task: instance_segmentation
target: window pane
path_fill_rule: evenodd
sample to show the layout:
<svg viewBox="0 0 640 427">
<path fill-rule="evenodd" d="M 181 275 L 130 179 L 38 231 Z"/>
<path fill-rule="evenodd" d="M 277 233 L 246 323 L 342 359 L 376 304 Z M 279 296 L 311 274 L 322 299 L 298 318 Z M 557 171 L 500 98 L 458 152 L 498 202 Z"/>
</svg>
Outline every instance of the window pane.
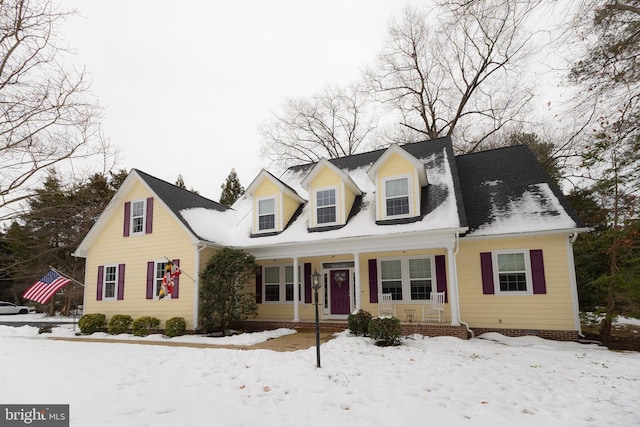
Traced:
<svg viewBox="0 0 640 427">
<path fill-rule="evenodd" d="M 381 261 L 381 274 L 382 280 L 401 279 L 402 275 L 401 270 L 401 260 L 389 260 L 387 261 Z"/>
<path fill-rule="evenodd" d="M 324 206 L 335 205 L 335 189 L 328 189 L 330 190 L 325 190 L 319 191 L 315 194 L 317 194 L 317 205 L 320 207 Z"/>
<path fill-rule="evenodd" d="M 279 291 L 280 286 L 278 285 L 266 285 L 265 288 L 265 301 L 278 301 L 280 300 Z"/>
<path fill-rule="evenodd" d="M 275 228 L 275 215 L 271 214 L 269 215 L 263 215 L 259 217 L 259 230 L 270 230 Z"/>
<path fill-rule="evenodd" d="M 110 266 L 105 268 L 105 282 L 111 282 L 111 281 L 115 282 L 116 276 L 116 267 L 114 266 Z"/>
<path fill-rule="evenodd" d="M 524 273 L 512 273 L 508 274 L 499 274 L 500 286 L 500 291 L 527 291 L 526 282 L 526 278 Z"/>
<path fill-rule="evenodd" d="M 266 200 L 261 200 L 257 203 L 259 203 L 259 213 L 260 215 L 269 214 L 274 214 L 275 212 L 275 200 L 273 199 L 264 199 Z"/>
<path fill-rule="evenodd" d="M 270 284 L 278 284 L 279 282 L 279 267 L 265 267 L 264 275 L 265 277 L 264 279 L 265 283 Z"/>
<path fill-rule="evenodd" d="M 406 196 L 408 195 L 408 178 L 389 180 L 385 182 L 386 197 L 389 198 L 389 197 Z"/>
<path fill-rule="evenodd" d="M 286 301 L 292 301 L 294 300 L 294 296 L 293 294 L 294 292 L 293 283 L 287 283 L 285 286 L 285 297 Z"/>
<path fill-rule="evenodd" d="M 317 223 L 331 223 L 336 222 L 336 216 L 335 205 L 330 207 L 317 208 Z"/>
<path fill-rule="evenodd" d="M 105 293 L 104 298 L 114 298 L 115 296 L 115 283 L 106 283 L 105 286 Z"/>
<path fill-rule="evenodd" d="M 132 205 L 131 215 L 132 221 L 132 233 L 142 233 L 144 230 L 144 203 L 142 200 L 137 202 L 133 202 Z"/>
<path fill-rule="evenodd" d="M 409 266 L 410 278 L 430 278 L 431 274 L 430 259 L 425 258 L 423 259 L 409 259 Z"/>
<path fill-rule="evenodd" d="M 523 253 L 510 253 L 508 254 L 498 254 L 497 258 L 498 260 L 498 271 L 501 272 L 525 271 L 525 262 Z"/>
<path fill-rule="evenodd" d="M 432 289 L 431 284 L 431 280 L 411 280 L 411 300 L 428 300 L 430 296 Z"/>
<path fill-rule="evenodd" d="M 391 294 L 393 300 L 402 300 L 402 281 L 398 280 L 399 281 L 388 281 L 382 282 L 382 293 Z"/>
<path fill-rule="evenodd" d="M 387 216 L 400 215 L 404 215 L 409 213 L 409 201 L 408 197 L 403 197 L 401 198 L 387 199 L 386 203 L 387 211 Z"/>
<path fill-rule="evenodd" d="M 144 202 L 142 201 L 132 202 L 132 208 L 131 213 L 132 211 L 132 217 L 144 216 Z"/>
</svg>

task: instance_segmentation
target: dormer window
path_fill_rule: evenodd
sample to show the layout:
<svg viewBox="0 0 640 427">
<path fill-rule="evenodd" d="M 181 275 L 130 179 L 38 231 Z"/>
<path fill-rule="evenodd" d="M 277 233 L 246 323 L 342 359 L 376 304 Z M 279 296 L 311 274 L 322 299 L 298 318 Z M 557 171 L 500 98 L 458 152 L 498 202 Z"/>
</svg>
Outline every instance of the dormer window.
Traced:
<svg viewBox="0 0 640 427">
<path fill-rule="evenodd" d="M 262 232 L 263 231 L 270 231 L 275 229 L 275 198 L 269 198 L 267 199 L 263 199 L 258 201 L 258 230 Z"/>
<path fill-rule="evenodd" d="M 317 224 L 333 224 L 337 222 L 336 205 L 336 191 L 335 187 L 330 189 L 325 189 L 316 191 L 316 206 Z"/>
<path fill-rule="evenodd" d="M 386 213 L 386 217 L 399 216 L 404 216 L 409 215 L 410 209 L 409 184 L 409 179 L 407 176 L 402 178 L 394 178 L 385 180 L 385 191 Z"/>
</svg>

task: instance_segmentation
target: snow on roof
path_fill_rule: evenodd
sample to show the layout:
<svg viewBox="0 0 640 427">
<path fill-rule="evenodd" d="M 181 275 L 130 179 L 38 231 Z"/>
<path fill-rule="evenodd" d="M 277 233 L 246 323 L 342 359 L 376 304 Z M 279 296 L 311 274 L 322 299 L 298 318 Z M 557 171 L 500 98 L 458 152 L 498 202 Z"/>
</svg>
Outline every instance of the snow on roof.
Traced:
<svg viewBox="0 0 640 427">
<path fill-rule="evenodd" d="M 547 183 L 541 183 L 529 186 L 528 190 L 524 191 L 521 198 L 508 200 L 506 204 L 499 203 L 494 199 L 491 204 L 490 222 L 484 224 L 470 234 L 477 236 L 518 233 L 529 232 L 533 230 L 540 231 L 575 228 L 577 224 L 566 212 Z M 501 183 L 497 181 L 487 181 L 482 185 L 489 186 L 495 186 Z"/>
<path fill-rule="evenodd" d="M 387 225 L 376 225 L 375 220 L 375 186 L 367 174 L 371 164 L 348 170 L 343 169 L 363 192 L 360 210 L 348 222 L 344 227 L 320 232 L 308 232 L 310 212 L 309 203 L 305 204 L 300 215 L 281 233 L 267 236 L 251 237 L 253 216 L 252 212 L 253 204 L 249 197 L 243 196 L 234 204 L 232 210 L 221 212 L 204 208 L 182 209 L 180 213 L 197 235 L 213 243 L 238 247 L 252 246 L 266 246 L 276 244 L 331 240 L 349 237 L 360 237 L 422 231 L 436 231 L 442 229 L 460 228 L 460 223 L 452 174 L 446 150 L 442 150 L 441 154 L 437 153 L 421 160 L 425 165 L 429 175 L 429 191 L 439 195 L 437 205 L 420 220 L 412 223 Z M 283 174 L 280 179 L 292 188 L 301 196 L 308 199 L 308 193 L 302 186 L 302 182 L 308 170 L 290 169 Z"/>
</svg>

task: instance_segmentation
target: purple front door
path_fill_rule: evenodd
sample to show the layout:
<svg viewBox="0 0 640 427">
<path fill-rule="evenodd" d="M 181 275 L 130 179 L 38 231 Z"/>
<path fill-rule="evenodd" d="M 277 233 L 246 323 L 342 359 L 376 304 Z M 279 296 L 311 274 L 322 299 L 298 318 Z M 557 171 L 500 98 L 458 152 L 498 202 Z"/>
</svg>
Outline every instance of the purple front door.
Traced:
<svg viewBox="0 0 640 427">
<path fill-rule="evenodd" d="M 330 270 L 330 276 L 331 314 L 345 315 L 350 313 L 350 291 L 349 270 Z"/>
</svg>

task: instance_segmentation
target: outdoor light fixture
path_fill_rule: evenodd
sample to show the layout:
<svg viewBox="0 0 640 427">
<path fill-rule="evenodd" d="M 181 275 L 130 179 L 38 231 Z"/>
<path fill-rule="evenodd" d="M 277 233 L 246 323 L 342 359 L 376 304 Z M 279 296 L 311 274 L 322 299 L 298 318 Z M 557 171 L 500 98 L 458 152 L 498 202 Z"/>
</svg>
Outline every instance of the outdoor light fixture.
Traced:
<svg viewBox="0 0 640 427">
<path fill-rule="evenodd" d="M 312 275 L 312 289 L 314 290 L 315 302 L 315 319 L 316 341 L 317 365 L 318 369 L 321 367 L 320 358 L 320 350 L 319 327 L 318 300 L 318 291 L 320 287 L 320 282 L 321 274 L 318 273 L 316 269 L 314 269 L 314 273 Z"/>
</svg>

